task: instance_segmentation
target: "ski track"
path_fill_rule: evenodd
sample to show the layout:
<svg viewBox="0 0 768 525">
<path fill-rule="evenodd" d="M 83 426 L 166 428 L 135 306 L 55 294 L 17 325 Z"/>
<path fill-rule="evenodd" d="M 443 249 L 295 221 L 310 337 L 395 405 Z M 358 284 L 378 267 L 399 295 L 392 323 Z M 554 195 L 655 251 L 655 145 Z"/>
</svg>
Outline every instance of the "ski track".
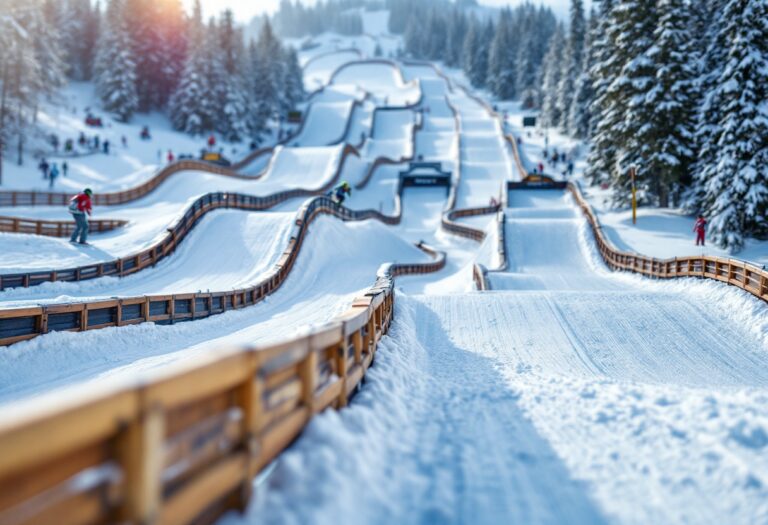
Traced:
<svg viewBox="0 0 768 525">
<path fill-rule="evenodd" d="M 447 267 L 434 275 L 399 278 L 395 320 L 361 389 L 348 409 L 321 413 L 278 461 L 245 514 L 229 513 L 219 523 L 318 524 L 561 524 L 768 524 L 768 306 L 722 284 L 687 279 L 664 283 L 608 271 L 601 263 L 586 223 L 568 195 L 553 191 L 514 191 L 506 212 L 507 270 L 489 274 L 493 292 L 472 292 L 472 266 L 476 261 L 495 268 L 497 237 L 492 216 L 465 220 L 490 232 L 482 245 L 446 233 L 439 228 L 447 197 L 443 188 L 418 188 L 404 192 L 402 224 L 391 228 L 372 221 L 346 224 L 324 216 L 316 220 L 287 283 L 259 305 L 193 322 L 159 327 L 151 323 L 79 333 L 56 332 L 0 349 L 0 404 L 81 382 L 92 386 L 136 380 L 173 361 L 231 351 L 233 344 L 264 344 L 293 337 L 335 318 L 371 282 L 383 262 L 421 262 L 428 257 L 408 243 L 423 240 L 448 254 Z M 172 177 L 155 192 L 135 202 L 97 210 L 104 217 L 129 219 L 128 227 L 93 237 L 95 248 L 81 252 L 60 239 L 1 234 L 0 270 L 11 271 L 61 267 L 109 259 L 147 247 L 192 200 L 209 191 L 238 191 L 262 195 L 294 187 L 321 187 L 333 174 L 342 147 L 321 147 L 338 140 L 350 119 L 349 143 L 372 131 L 359 159 L 350 158 L 341 178 L 359 182 L 373 157 L 409 155 L 413 110 L 381 112 L 371 130 L 374 107 L 412 102 L 420 85 L 424 98 L 423 129 L 416 135 L 416 154 L 456 171 L 456 132 L 446 93 L 462 118 L 461 180 L 456 207 L 483 206 L 515 172 L 501 128 L 483 107 L 460 90 L 453 91 L 429 66 L 403 66 L 406 85 L 390 65 L 357 64 L 344 69 L 313 103 L 302 135 L 250 170 L 269 169 L 259 182 L 230 179 L 197 172 Z M 300 199 L 294 199 L 265 214 L 218 211 L 204 218 L 176 253 L 152 269 L 121 279 L 105 278 L 79 283 L 56 283 L 0 293 L 0 306 L 126 295 L 236 288 L 253 283 L 272 267 L 286 244 Z M 398 166 L 384 166 L 348 205 L 393 212 Z M 343 51 L 321 57 L 304 70 L 308 90 L 329 81 L 332 71 L 359 55 Z M 0 213 L 40 218 L 69 218 L 62 207 L 0 208 Z M 353 110 L 366 91 L 372 96 Z M 212 262 L 212 251 L 224 261 Z"/>
<path fill-rule="evenodd" d="M 281 459 L 246 516 L 228 515 L 222 523 L 335 523 L 354 514 L 357 523 L 585 523 L 667 523 L 740 524 L 765 523 L 768 518 L 768 458 L 768 388 L 766 306 L 720 284 L 688 280 L 664 283 L 608 272 L 599 266 L 583 220 L 568 197 L 556 191 L 514 192 L 506 226 L 510 266 L 509 274 L 491 274 L 495 291 L 454 294 L 408 295 L 399 293 L 396 319 L 362 391 L 347 411 L 325 413 L 314 420 L 305 434 Z M 404 229 L 428 231 L 430 224 L 404 218 Z M 332 490 L 318 489 L 317 478 L 330 475 Z"/>
</svg>

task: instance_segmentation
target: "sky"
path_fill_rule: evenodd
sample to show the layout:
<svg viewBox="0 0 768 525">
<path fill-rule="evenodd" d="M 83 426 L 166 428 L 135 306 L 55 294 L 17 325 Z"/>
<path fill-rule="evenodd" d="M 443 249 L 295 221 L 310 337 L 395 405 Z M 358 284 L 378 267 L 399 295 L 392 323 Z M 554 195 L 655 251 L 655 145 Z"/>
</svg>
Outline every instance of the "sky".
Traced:
<svg viewBox="0 0 768 525">
<path fill-rule="evenodd" d="M 251 18 L 264 12 L 271 13 L 276 10 L 280 0 L 201 0 L 205 17 L 214 16 L 223 10 L 228 8 L 232 10 L 237 20 L 244 22 L 248 22 Z M 567 13 L 570 0 L 540 0 L 540 3 L 551 6 L 558 15 L 564 17 Z M 525 0 L 479 0 L 480 4 L 498 6 L 519 4 Z M 190 9 L 195 0 L 182 0 L 188 10 Z M 590 0 L 586 0 L 585 5 L 588 10 L 591 1 Z M 313 3 L 313 0 L 303 0 L 307 4 Z"/>
</svg>

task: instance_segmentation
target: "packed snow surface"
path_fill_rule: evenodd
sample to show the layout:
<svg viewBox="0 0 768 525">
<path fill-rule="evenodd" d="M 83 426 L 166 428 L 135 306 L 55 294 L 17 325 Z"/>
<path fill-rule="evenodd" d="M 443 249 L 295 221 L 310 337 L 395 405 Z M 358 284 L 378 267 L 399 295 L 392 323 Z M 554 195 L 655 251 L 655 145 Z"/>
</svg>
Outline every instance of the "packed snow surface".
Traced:
<svg viewBox="0 0 768 525">
<path fill-rule="evenodd" d="M 341 158 L 342 146 L 315 148 L 278 148 L 264 177 L 258 180 L 228 178 L 202 172 L 185 171 L 172 176 L 150 194 L 136 201 L 116 206 L 95 206 L 93 216 L 97 217 L 128 220 L 129 224 L 122 228 L 88 238 L 93 246 L 83 247 L 70 244 L 67 239 L 14 234 L 0 234 L 0 241 L 6 249 L 0 251 L 0 272 L 8 273 L 32 270 L 64 268 L 109 260 L 137 252 L 150 246 L 166 234 L 166 228 L 182 215 L 194 200 L 208 192 L 227 191 L 262 196 L 293 188 L 319 189 L 332 180 Z M 13 215 L 25 217 L 66 220 L 71 218 L 65 206 L 38 206 L 28 207 L 0 208 L 0 215 Z"/>
<path fill-rule="evenodd" d="M 280 460 L 246 516 L 229 515 L 222 523 L 333 523 L 350 516 L 367 524 L 490 523 L 712 523 L 762 523 L 768 515 L 768 463 L 763 452 L 768 445 L 768 370 L 766 306 L 735 289 L 692 280 L 666 284 L 610 273 L 598 264 L 585 224 L 568 197 L 559 192 L 514 192 L 507 227 L 508 250 L 515 251 L 508 276 L 493 274 L 496 292 L 399 296 L 395 322 L 361 393 L 346 411 L 325 413 L 312 422 L 303 437 Z"/>
</svg>

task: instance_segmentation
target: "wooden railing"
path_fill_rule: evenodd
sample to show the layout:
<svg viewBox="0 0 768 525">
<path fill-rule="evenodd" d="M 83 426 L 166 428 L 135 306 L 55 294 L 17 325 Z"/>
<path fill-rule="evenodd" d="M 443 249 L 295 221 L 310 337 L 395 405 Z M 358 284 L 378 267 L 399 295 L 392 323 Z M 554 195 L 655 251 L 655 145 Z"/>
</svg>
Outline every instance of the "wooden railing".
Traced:
<svg viewBox="0 0 768 525">
<path fill-rule="evenodd" d="M 428 264 L 393 264 L 383 267 L 374 286 L 353 302 L 350 309 L 331 323 L 304 336 L 269 347 L 250 347 L 216 351 L 167 367 L 149 377 L 112 389 L 75 388 L 64 395 L 53 393 L 0 410 L 0 523 L 5 525 L 35 523 L 145 523 L 164 524 L 209 523 L 230 509 L 244 510 L 251 496 L 253 478 L 299 436 L 313 415 L 330 407 L 343 408 L 373 362 L 379 340 L 386 334 L 394 314 L 394 276 L 435 271 L 445 264 L 443 255 Z M 324 204 L 314 210 L 339 211 Z"/>
<path fill-rule="evenodd" d="M 506 215 L 502 208 L 497 212 L 496 219 L 496 225 L 498 238 L 497 251 L 499 263 L 497 267 L 491 270 L 481 263 L 475 263 L 473 266 L 473 279 L 478 290 L 484 291 L 492 289 L 488 275 L 493 272 L 500 272 L 505 271 L 508 267 L 508 260 L 506 242 Z"/>
<path fill-rule="evenodd" d="M 341 157 L 334 177 L 322 187 L 316 190 L 299 189 L 287 190 L 261 197 L 235 193 L 221 192 L 209 193 L 196 199 L 176 223 L 168 229 L 167 235 L 150 247 L 140 252 L 118 259 L 74 268 L 0 275 L 0 290 L 15 287 L 31 287 L 45 282 L 68 281 L 78 281 L 97 278 L 104 276 L 122 276 L 131 274 L 152 266 L 175 251 L 178 245 L 205 214 L 216 209 L 229 208 L 256 211 L 268 209 L 290 199 L 305 197 L 322 194 L 335 184 L 343 170 L 346 160 L 350 155 L 359 156 L 356 146 L 346 145 L 342 151 Z"/>
<path fill-rule="evenodd" d="M 627 271 L 651 277 L 663 279 L 690 277 L 707 278 L 732 285 L 742 289 L 768 303 L 768 271 L 754 264 L 741 260 L 702 255 L 677 257 L 669 259 L 659 259 L 619 250 L 607 238 L 593 209 L 584 197 L 579 185 L 573 181 L 551 184 L 547 186 L 557 189 L 565 188 L 570 192 L 589 223 L 600 254 L 607 266 L 612 270 Z M 509 137 L 518 166 L 522 166 L 514 137 Z M 531 174 L 523 169 L 521 172 L 526 178 Z"/>
<path fill-rule="evenodd" d="M 391 224 L 395 218 L 386 216 L 375 210 L 365 210 L 355 211 L 340 207 L 327 197 L 317 197 L 299 210 L 296 221 L 296 226 L 287 247 L 272 272 L 259 282 L 242 289 L 217 292 L 147 295 L 100 300 L 4 309 L 0 309 L 0 346 L 30 339 L 54 331 L 81 331 L 148 322 L 164 324 L 205 318 L 225 311 L 255 304 L 278 289 L 282 284 L 293 266 L 306 233 L 307 225 L 319 214 L 329 214 L 346 221 L 356 221 L 374 219 Z M 233 198 L 230 194 L 223 202 Z"/>
<path fill-rule="evenodd" d="M 614 270 L 627 271 L 661 279 L 685 277 L 695 277 L 711 279 L 738 287 L 768 303 L 768 271 L 754 264 L 741 260 L 702 255 L 677 257 L 669 259 L 659 259 L 633 253 L 620 251 L 612 244 L 605 234 L 594 211 L 584 197 L 578 184 L 569 181 L 567 187 L 590 224 L 599 252 L 608 267 Z"/>
<path fill-rule="evenodd" d="M 55 237 L 68 237 L 73 233 L 75 225 L 74 221 L 43 220 L 12 217 L 0 216 L 0 232 L 15 233 L 32 234 Z M 89 232 L 94 233 L 111 231 L 115 229 L 126 225 L 127 221 L 123 220 L 109 219 L 103 219 L 99 220 L 88 220 Z"/>
</svg>

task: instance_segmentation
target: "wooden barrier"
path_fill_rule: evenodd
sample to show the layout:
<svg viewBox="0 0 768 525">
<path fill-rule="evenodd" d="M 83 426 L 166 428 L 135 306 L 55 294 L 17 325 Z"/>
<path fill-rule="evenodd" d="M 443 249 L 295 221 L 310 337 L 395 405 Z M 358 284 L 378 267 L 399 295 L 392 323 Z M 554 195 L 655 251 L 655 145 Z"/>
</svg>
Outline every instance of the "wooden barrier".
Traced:
<svg viewBox="0 0 768 525">
<path fill-rule="evenodd" d="M 244 510 L 252 494 L 252 479 L 298 437 L 313 415 L 330 407 L 343 408 L 373 362 L 380 339 L 386 334 L 394 314 L 394 276 L 434 271 L 446 264 L 443 255 L 431 264 L 392 264 L 382 270 L 374 286 L 354 301 L 350 309 L 336 320 L 305 336 L 269 347 L 253 347 L 216 351 L 166 368 L 150 377 L 115 389 L 74 388 L 65 395 L 53 393 L 0 410 L 0 523 L 7 525 L 38 523 L 77 524 L 108 523 L 164 524 L 209 523 L 230 509 Z"/>
<path fill-rule="evenodd" d="M 288 200 L 322 194 L 332 187 L 340 177 L 347 158 L 352 155 L 359 156 L 356 146 L 346 145 L 342 151 L 341 158 L 334 177 L 325 185 L 317 190 L 296 189 L 283 191 L 262 197 L 253 196 L 236 193 L 221 192 L 209 193 L 196 199 L 174 225 L 169 227 L 167 235 L 153 245 L 143 251 L 110 261 L 77 267 L 73 268 L 0 275 L 0 291 L 8 288 L 36 286 L 44 282 L 69 281 L 79 281 L 112 275 L 118 277 L 131 274 L 152 266 L 175 251 L 179 244 L 188 234 L 205 214 L 214 210 L 228 208 L 255 211 L 268 209 Z"/>
<path fill-rule="evenodd" d="M 567 187 L 590 224 L 600 254 L 608 267 L 614 270 L 628 271 L 655 278 L 666 279 L 684 277 L 694 277 L 711 279 L 738 287 L 768 303 L 768 271 L 754 264 L 741 260 L 702 255 L 677 257 L 670 259 L 659 259 L 619 250 L 610 242 L 604 233 L 594 211 L 584 197 L 579 186 L 570 181 Z"/>
<path fill-rule="evenodd" d="M 572 181 L 566 182 L 544 185 L 554 189 L 566 189 L 570 192 L 589 223 L 601 257 L 610 269 L 630 272 L 661 279 L 692 277 L 711 279 L 740 288 L 762 300 L 768 302 L 768 271 L 754 264 L 745 261 L 711 256 L 686 256 L 667 259 L 660 259 L 618 250 L 604 233 L 595 212 L 584 197 L 579 185 Z M 519 166 L 521 165 L 517 148 L 512 147 Z M 540 189 L 542 185 L 532 185 L 532 189 Z M 510 136 L 509 141 L 514 144 L 515 138 Z M 525 176 L 536 175 L 522 171 Z"/>
<path fill-rule="evenodd" d="M 278 289 L 283 283 L 293 266 L 306 234 L 308 226 L 318 214 L 332 215 L 346 221 L 356 221 L 374 219 L 390 224 L 393 218 L 374 210 L 353 211 L 339 206 L 327 197 L 317 197 L 301 208 L 297 214 L 295 229 L 284 253 L 278 260 L 273 271 L 259 282 L 246 288 L 219 292 L 125 297 L 114 299 L 18 308 L 0 310 L 0 345 L 8 345 L 54 331 L 81 331 L 148 322 L 165 324 L 198 319 L 255 304 Z M 159 259 L 163 251 L 156 251 L 143 256 L 137 256 L 131 263 L 130 268 L 109 268 L 113 273 L 138 271 L 140 267 L 148 265 Z M 62 276 L 59 271 L 55 277 L 65 281 L 93 277 L 97 275 L 69 274 Z M 232 195 L 220 194 L 226 197 L 214 202 L 226 202 Z M 181 222 L 183 227 L 190 228 L 189 223 L 197 219 Z M 202 215 L 205 211 L 201 208 L 196 211 Z"/>
<path fill-rule="evenodd" d="M 490 281 L 488 278 L 489 273 L 496 272 L 501 272 L 506 270 L 508 266 L 508 260 L 506 244 L 506 216 L 504 210 L 500 209 L 497 214 L 496 219 L 496 223 L 498 239 L 497 247 L 498 253 L 499 263 L 497 267 L 491 270 L 479 263 L 473 264 L 473 279 L 477 290 L 485 291 L 492 289 Z"/>
<path fill-rule="evenodd" d="M 75 221 L 42 220 L 13 217 L 0 216 L 0 232 L 13 233 L 31 234 L 55 237 L 68 237 L 73 233 L 75 226 Z M 127 224 L 126 220 L 104 219 L 98 220 L 88 220 L 89 232 L 93 233 L 111 231 Z"/>
</svg>

